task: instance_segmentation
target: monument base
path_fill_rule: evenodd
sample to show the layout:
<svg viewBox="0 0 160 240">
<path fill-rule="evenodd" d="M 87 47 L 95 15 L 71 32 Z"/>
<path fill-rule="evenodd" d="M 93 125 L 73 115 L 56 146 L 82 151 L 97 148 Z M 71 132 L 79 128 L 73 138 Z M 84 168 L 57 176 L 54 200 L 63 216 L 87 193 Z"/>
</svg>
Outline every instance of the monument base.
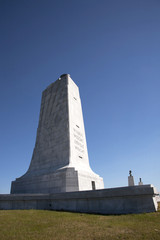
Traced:
<svg viewBox="0 0 160 240">
<path fill-rule="evenodd" d="M 11 189 L 11 194 L 40 194 L 40 193 L 44 194 L 68 192 L 81 191 L 89 190 L 102 189 L 104 188 L 103 179 L 93 172 L 91 171 L 77 170 L 73 167 L 67 167 L 59 169 L 57 171 L 51 172 L 47 171 L 47 174 L 43 173 L 31 174 L 33 173 L 28 173 L 12 182 Z"/>
<path fill-rule="evenodd" d="M 158 205 L 156 199 L 157 194 L 156 190 L 153 185 L 141 185 L 143 186 L 138 186 L 115 188 L 98 190 L 88 191 L 69 192 L 64 193 L 50 194 L 13 194 L 9 195 L 3 194 L 0 195 L 0 210 L 19 209 L 33 209 L 54 210 L 58 210 L 78 212 L 102 214 L 123 214 L 136 213 L 153 212 L 157 211 Z"/>
</svg>

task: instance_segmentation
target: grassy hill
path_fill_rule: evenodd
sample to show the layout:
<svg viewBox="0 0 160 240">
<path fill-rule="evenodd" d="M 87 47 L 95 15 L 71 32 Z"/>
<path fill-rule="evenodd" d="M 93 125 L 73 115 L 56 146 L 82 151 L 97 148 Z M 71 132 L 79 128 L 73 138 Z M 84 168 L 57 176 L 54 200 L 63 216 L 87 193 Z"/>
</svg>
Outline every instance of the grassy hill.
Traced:
<svg viewBox="0 0 160 240">
<path fill-rule="evenodd" d="M 65 240 L 72 240 L 74 239 L 83 240 L 114 239 L 120 239 L 124 240 L 126 239 L 133 240 L 131 239 L 137 240 L 141 239 L 148 240 L 160 240 L 160 208 L 159 211 L 155 213 L 136 214 L 107 216 L 91 214 L 72 213 L 66 212 L 47 211 L 41 210 L 6 210 L 8 211 L 2 210 L 0 212 L 0 240 L 58 240 L 56 239 Z"/>
</svg>

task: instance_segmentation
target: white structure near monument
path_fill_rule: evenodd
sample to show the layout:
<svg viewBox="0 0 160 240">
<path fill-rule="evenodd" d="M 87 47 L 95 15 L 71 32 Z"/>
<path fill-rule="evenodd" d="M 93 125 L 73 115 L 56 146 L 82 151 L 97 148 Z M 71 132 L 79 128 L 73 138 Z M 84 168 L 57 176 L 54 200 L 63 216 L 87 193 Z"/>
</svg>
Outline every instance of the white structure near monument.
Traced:
<svg viewBox="0 0 160 240">
<path fill-rule="evenodd" d="M 28 171 L 21 177 L 12 182 L 11 193 L 50 193 L 69 192 L 87 190 L 102 189 L 104 188 L 103 179 L 93 172 L 90 167 L 89 162 L 85 133 L 80 96 L 78 86 L 74 83 L 69 74 L 63 74 L 58 80 L 49 86 L 43 91 L 39 121 L 35 146 L 31 162 Z"/>
<path fill-rule="evenodd" d="M 132 171 L 130 169 L 128 179 L 128 186 L 134 186 L 134 177 L 132 175 Z"/>
<path fill-rule="evenodd" d="M 142 179 L 140 178 L 139 177 L 139 181 L 138 185 L 143 185 Z"/>
</svg>

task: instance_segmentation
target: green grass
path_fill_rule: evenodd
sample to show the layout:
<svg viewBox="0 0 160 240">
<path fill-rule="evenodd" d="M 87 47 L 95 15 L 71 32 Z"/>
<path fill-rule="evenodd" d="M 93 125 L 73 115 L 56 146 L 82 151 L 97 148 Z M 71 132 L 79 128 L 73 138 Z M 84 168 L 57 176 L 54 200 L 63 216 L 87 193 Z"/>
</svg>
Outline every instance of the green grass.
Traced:
<svg viewBox="0 0 160 240">
<path fill-rule="evenodd" d="M 119 239 L 126 240 L 124 239 L 137 240 L 141 239 L 148 240 L 153 240 L 155 239 L 160 240 L 160 208 L 159 211 L 155 213 L 137 214 L 108 216 L 89 214 L 74 213 L 64 212 L 48 211 L 40 210 L 0 210 L 0 240 L 58 240 L 56 239 L 65 240 L 72 240 L 74 239 L 83 240 L 114 239 Z"/>
</svg>

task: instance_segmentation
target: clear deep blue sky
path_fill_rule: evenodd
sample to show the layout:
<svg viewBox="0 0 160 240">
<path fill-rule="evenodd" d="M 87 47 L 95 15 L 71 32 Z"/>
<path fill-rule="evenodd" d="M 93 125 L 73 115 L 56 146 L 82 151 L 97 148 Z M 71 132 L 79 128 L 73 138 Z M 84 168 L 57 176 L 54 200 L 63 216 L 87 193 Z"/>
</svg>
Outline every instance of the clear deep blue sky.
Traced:
<svg viewBox="0 0 160 240">
<path fill-rule="evenodd" d="M 63 73 L 69 73 L 71 77 L 79 87 L 82 103 L 88 148 L 90 163 L 93 170 L 104 178 L 105 187 L 127 186 L 128 170 L 132 169 L 136 184 L 140 176 L 145 184 L 153 183 L 160 192 L 160 0 L 13 0 L 0 0 L 0 113 L 0 193 L 9 193 L 11 181 L 24 174 L 29 166 L 35 141 L 39 115 L 41 98 L 41 93 L 49 84 L 53 82 Z"/>
</svg>

